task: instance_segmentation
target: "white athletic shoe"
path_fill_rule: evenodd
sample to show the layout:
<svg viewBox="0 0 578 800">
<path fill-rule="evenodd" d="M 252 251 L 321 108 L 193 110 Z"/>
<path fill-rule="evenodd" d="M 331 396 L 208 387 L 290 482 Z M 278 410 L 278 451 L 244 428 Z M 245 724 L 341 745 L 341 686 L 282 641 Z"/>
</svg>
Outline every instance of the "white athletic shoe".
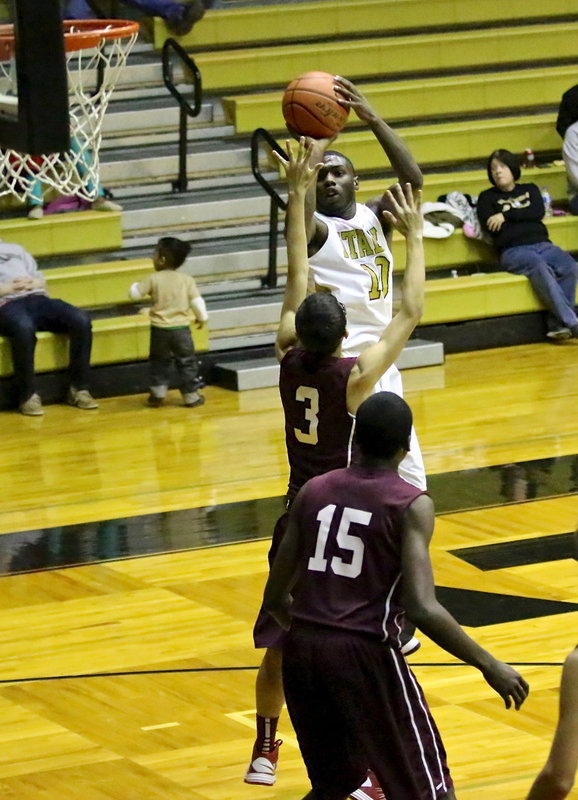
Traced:
<svg viewBox="0 0 578 800">
<path fill-rule="evenodd" d="M 250 764 L 244 777 L 244 781 L 249 784 L 258 785 L 266 785 L 270 786 L 274 784 L 276 780 L 276 771 L 280 745 L 282 744 L 282 740 L 277 740 L 274 744 L 273 750 L 267 753 L 258 751 L 254 746 Z"/>
</svg>

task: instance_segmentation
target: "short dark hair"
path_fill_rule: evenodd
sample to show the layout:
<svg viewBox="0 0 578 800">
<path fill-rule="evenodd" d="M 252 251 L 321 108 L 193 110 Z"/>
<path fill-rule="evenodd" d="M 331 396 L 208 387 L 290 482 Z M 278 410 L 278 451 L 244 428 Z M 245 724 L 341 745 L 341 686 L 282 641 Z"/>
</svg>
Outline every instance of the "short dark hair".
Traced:
<svg viewBox="0 0 578 800">
<path fill-rule="evenodd" d="M 387 459 L 391 458 L 401 449 L 408 451 L 410 446 L 410 439 L 413 421 L 411 410 L 406 402 L 399 396 L 391 392 L 380 392 L 370 396 L 359 407 L 356 415 L 355 440 L 363 455 L 375 458 Z"/>
<path fill-rule="evenodd" d="M 350 168 L 353 174 L 355 174 L 355 168 L 351 160 L 346 156 L 342 153 L 334 150 L 325 150 L 323 157 L 323 161 L 326 156 L 336 156 L 342 159 Z"/>
<path fill-rule="evenodd" d="M 343 307 L 330 292 L 317 292 L 307 297 L 300 306 L 296 314 L 295 323 L 297 335 L 301 343 L 307 350 L 322 355 L 329 355 L 336 350 L 345 334 L 346 330 L 346 315 Z"/>
<path fill-rule="evenodd" d="M 512 173 L 514 181 L 519 180 L 521 172 L 520 167 L 520 160 L 518 156 L 510 151 L 505 149 L 497 149 L 491 153 L 488 159 L 487 166 L 487 172 L 490 182 L 495 186 L 495 182 L 491 172 L 491 162 L 495 159 L 506 165 Z"/>
<path fill-rule="evenodd" d="M 166 263 L 169 268 L 176 269 L 182 265 L 191 251 L 191 244 L 175 237 L 163 237 L 158 240 L 157 246 L 159 254 L 164 258 Z"/>
</svg>

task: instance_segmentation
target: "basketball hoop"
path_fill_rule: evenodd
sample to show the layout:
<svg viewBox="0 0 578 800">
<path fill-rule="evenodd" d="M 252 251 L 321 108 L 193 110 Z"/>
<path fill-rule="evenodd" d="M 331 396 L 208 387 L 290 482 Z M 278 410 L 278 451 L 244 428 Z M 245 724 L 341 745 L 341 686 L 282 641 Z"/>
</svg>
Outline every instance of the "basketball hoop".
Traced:
<svg viewBox="0 0 578 800">
<path fill-rule="evenodd" d="M 99 155 L 103 119 L 112 93 L 138 35 L 139 23 L 127 20 L 99 20 L 63 21 L 63 27 L 68 75 L 71 149 L 67 152 L 36 156 L 32 156 L 7 149 L 0 149 L 0 195 L 12 194 L 23 201 L 30 197 L 38 180 L 63 195 L 76 195 L 90 201 L 97 197 L 99 178 Z M 14 33 L 11 25 L 0 25 L 0 108 L 8 109 L 17 107 L 17 91 L 14 58 Z"/>
</svg>

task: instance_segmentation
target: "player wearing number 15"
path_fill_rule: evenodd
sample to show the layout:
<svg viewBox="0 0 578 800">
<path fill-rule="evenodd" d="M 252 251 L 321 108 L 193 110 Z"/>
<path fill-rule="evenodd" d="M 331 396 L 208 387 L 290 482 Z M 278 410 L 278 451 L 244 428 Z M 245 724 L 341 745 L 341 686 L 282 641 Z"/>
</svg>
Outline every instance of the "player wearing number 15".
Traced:
<svg viewBox="0 0 578 800">
<path fill-rule="evenodd" d="M 312 786 L 306 800 L 342 800 L 355 791 L 371 766 L 388 800 L 438 800 L 455 798 L 442 742 L 422 692 L 399 648 L 400 621 L 406 611 L 427 635 L 448 652 L 479 669 L 490 686 L 510 705 L 520 708 L 527 695 L 529 686 L 513 668 L 497 660 L 473 641 L 436 599 L 429 550 L 434 522 L 432 499 L 399 476 L 397 469 L 408 448 L 412 424 L 412 413 L 403 399 L 388 391 L 370 396 L 358 409 L 355 438 L 361 452 L 353 466 L 313 478 L 302 488 L 292 504 L 288 528 L 275 559 L 265 591 L 263 605 L 288 632 L 283 649 L 283 681 L 287 704 Z"/>
<path fill-rule="evenodd" d="M 314 181 L 321 164 L 309 166 L 313 145 L 306 146 L 302 138 L 296 157 L 288 141 L 288 160 L 279 158 L 287 173 L 289 193 L 287 223 L 288 276 L 275 350 L 280 363 L 280 392 L 284 410 L 286 443 L 290 467 L 288 503 L 309 478 L 348 464 L 355 412 L 362 401 L 373 392 L 375 383 L 398 356 L 422 314 L 425 278 L 421 216 L 418 197 L 415 202 L 410 186 L 396 186 L 389 193 L 390 211 L 386 212 L 388 223 L 395 226 L 406 238 L 407 258 L 400 309 L 377 342 L 356 358 L 341 358 L 342 341 L 347 335 L 347 321 L 344 309 L 330 293 L 315 293 L 306 298 L 308 267 L 304 207 L 307 188 Z M 281 676 L 281 651 L 283 632 L 271 616 L 262 611 L 255 626 L 254 637 L 256 648 L 267 648 L 257 679 L 256 692 L 257 716 L 257 739 L 245 780 L 251 784 L 274 784 L 278 747 L 275 739 L 276 727 L 283 703 Z M 269 556 L 271 562 L 284 534 L 287 518 L 285 513 L 276 524 Z"/>
</svg>

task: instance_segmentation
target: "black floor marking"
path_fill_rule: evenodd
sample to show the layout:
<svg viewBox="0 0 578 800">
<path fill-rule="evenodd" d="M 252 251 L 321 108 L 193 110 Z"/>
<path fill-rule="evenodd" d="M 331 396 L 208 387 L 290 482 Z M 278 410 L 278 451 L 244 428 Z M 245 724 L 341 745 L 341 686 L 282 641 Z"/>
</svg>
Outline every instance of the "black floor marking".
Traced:
<svg viewBox="0 0 578 800">
<path fill-rule="evenodd" d="M 538 598 L 442 587 L 436 587 L 436 594 L 440 602 L 457 620 L 461 625 L 472 627 L 478 627 L 554 615 L 574 612 L 578 611 L 578 603 L 546 600 Z"/>
<path fill-rule="evenodd" d="M 545 563 L 559 560 L 572 559 L 578 560 L 578 536 L 573 532 L 569 532 L 506 542 L 500 542 L 468 548 L 460 548 L 449 551 L 454 555 L 481 570 L 487 571 L 532 564 Z"/>
<path fill-rule="evenodd" d="M 284 508 L 284 497 L 274 497 L 255 500 L 50 528 L 0 535 L 0 561 L 3 566 L 3 574 L 15 574 L 39 570 L 58 569 L 86 564 L 236 543 L 271 537 L 276 520 Z M 491 467 L 451 472 L 428 477 L 429 489 L 438 513 L 449 513 L 534 499 L 560 496 L 578 491 L 578 456 L 565 456 Z"/>
</svg>

